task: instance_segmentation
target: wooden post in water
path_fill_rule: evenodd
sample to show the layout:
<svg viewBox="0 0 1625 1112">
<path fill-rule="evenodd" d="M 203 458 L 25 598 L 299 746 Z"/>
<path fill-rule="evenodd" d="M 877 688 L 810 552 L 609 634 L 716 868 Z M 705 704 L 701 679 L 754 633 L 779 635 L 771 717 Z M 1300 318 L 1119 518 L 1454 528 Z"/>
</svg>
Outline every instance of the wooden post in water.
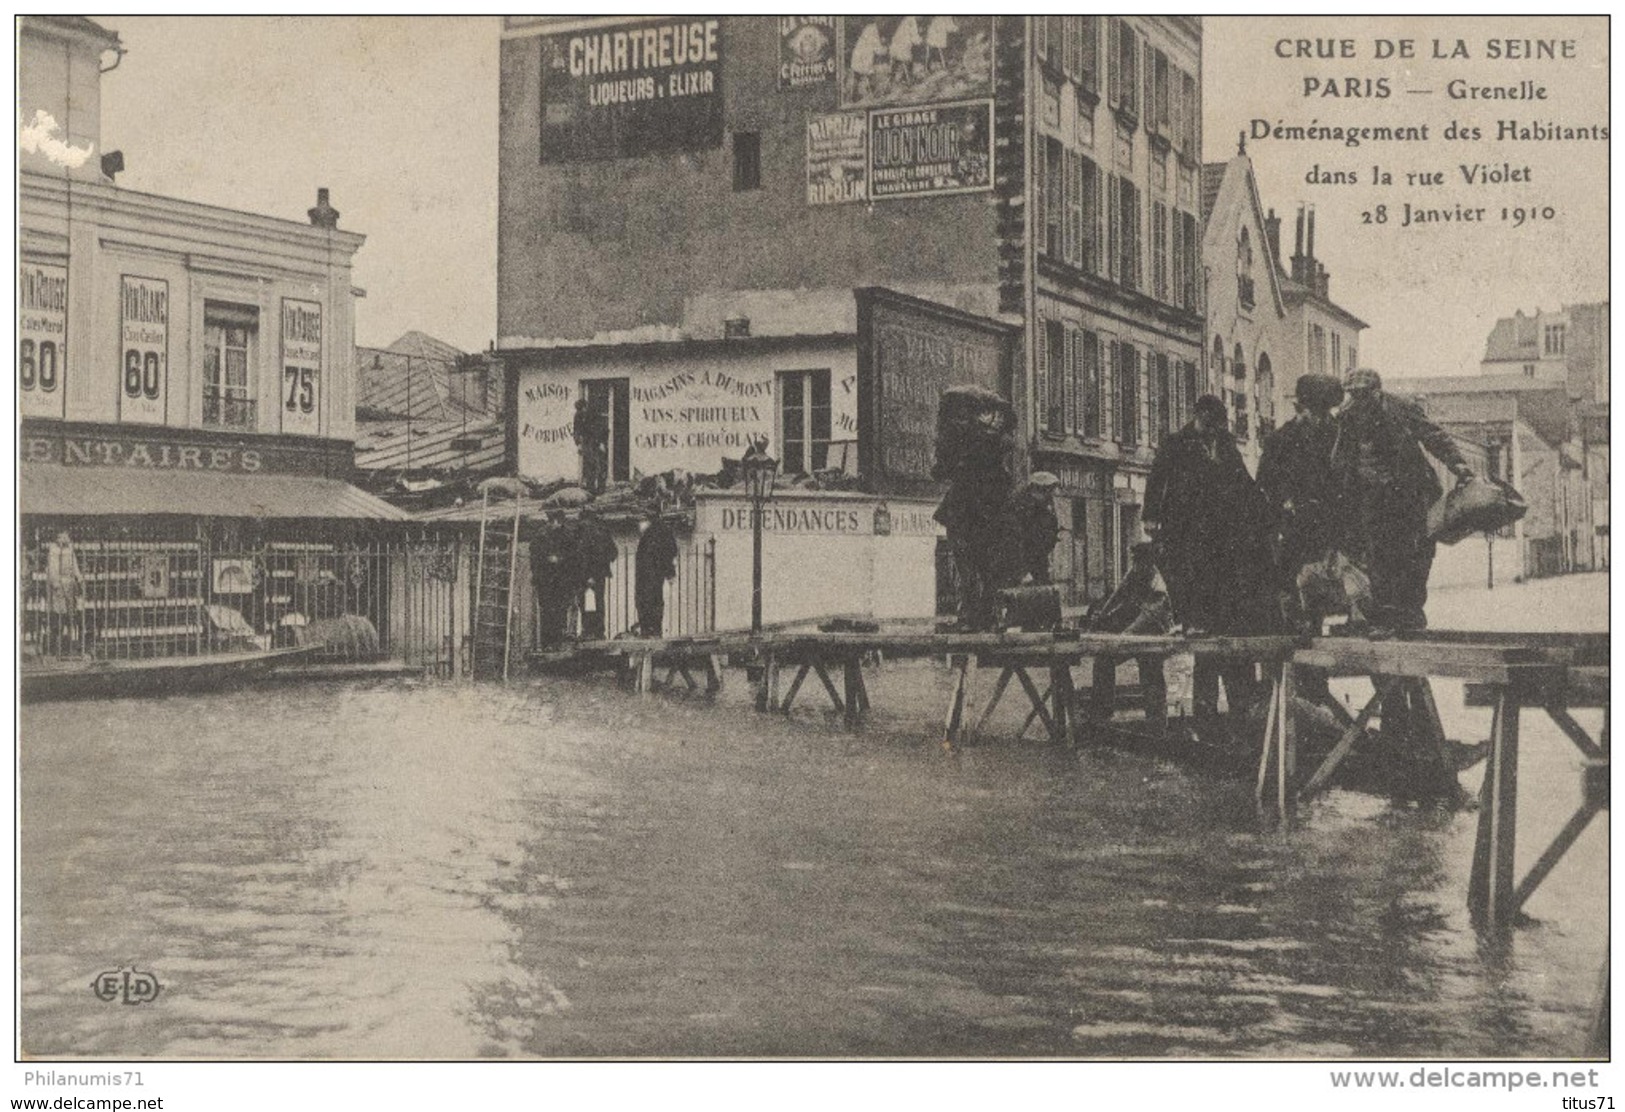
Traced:
<svg viewBox="0 0 1625 1112">
<path fill-rule="evenodd" d="M 1515 911 L 1514 859 L 1516 835 L 1518 749 L 1519 739 L 1519 703 L 1516 695 L 1503 686 L 1497 691 L 1483 788 L 1481 792 L 1478 828 L 1467 899 L 1472 918 L 1492 931 L 1508 928 Z"/>
</svg>

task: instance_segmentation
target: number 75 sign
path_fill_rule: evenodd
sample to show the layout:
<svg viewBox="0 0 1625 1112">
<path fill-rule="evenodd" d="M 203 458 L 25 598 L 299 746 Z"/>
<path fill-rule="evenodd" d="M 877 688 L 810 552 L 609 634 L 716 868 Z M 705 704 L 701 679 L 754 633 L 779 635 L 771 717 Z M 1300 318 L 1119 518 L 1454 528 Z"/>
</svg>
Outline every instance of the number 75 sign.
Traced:
<svg viewBox="0 0 1625 1112">
<path fill-rule="evenodd" d="M 320 431 L 320 398 L 322 351 L 322 308 L 318 302 L 284 298 L 282 302 L 282 370 L 280 395 L 281 429 L 286 433 L 317 435 Z"/>
</svg>

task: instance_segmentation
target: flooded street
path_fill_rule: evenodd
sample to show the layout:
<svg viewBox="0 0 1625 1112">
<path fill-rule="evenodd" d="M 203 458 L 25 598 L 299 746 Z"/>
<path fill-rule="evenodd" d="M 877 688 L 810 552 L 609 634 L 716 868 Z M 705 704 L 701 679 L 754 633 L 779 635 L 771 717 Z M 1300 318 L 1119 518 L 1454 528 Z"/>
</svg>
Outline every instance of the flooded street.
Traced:
<svg viewBox="0 0 1625 1112">
<path fill-rule="evenodd" d="M 598 680 L 535 679 L 506 688 L 397 680 L 269 686 L 224 695 L 24 707 L 21 744 L 22 1048 L 26 1055 L 102 1057 L 424 1058 L 609 1056 L 1560 1057 L 1579 1053 L 1606 943 L 1606 821 L 1598 821 L 1527 908 L 1535 920 L 1502 945 L 1481 941 L 1468 926 L 1464 899 L 1476 816 L 1397 807 L 1374 797 L 1336 791 L 1307 807 L 1291 833 L 1270 832 L 1253 809 L 1252 786 L 1127 753 L 1013 741 L 1021 711 L 1006 705 L 981 745 L 950 756 L 937 745 L 948 676 L 938 663 L 891 664 L 871 678 L 876 719 L 855 735 L 805 704 L 793 722 L 752 713 L 737 671 L 721 699 L 633 698 Z M 1576 755 L 1534 714 L 1526 716 L 1520 873 L 1567 817 L 1577 793 Z M 143 1008 L 101 1003 L 87 987 L 98 972 L 132 964 L 159 977 L 162 997 Z M 1484 737 L 1488 712 L 1461 712 L 1460 686 L 1438 687 L 1454 735 Z"/>
</svg>

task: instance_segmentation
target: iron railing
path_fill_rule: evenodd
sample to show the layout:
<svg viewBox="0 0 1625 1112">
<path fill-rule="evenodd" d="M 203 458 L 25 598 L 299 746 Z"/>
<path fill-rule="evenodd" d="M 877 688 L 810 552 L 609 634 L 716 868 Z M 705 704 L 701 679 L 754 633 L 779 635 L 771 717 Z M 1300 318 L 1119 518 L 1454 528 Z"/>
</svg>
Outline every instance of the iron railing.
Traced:
<svg viewBox="0 0 1625 1112">
<path fill-rule="evenodd" d="M 24 547 L 20 618 L 23 661 L 73 659 L 110 660 L 239 653 L 304 645 L 315 646 L 314 656 L 332 660 L 389 660 L 446 674 L 458 672 L 457 652 L 467 623 L 466 591 L 458 590 L 469 578 L 470 554 L 454 538 L 369 544 L 278 541 L 251 548 L 216 548 L 206 540 L 86 540 L 73 543 L 71 559 L 46 536 Z"/>
<path fill-rule="evenodd" d="M 207 426 L 240 429 L 253 429 L 257 427 L 256 419 L 257 409 L 256 400 L 227 392 L 217 387 L 205 387 L 203 393 L 203 424 Z"/>
</svg>

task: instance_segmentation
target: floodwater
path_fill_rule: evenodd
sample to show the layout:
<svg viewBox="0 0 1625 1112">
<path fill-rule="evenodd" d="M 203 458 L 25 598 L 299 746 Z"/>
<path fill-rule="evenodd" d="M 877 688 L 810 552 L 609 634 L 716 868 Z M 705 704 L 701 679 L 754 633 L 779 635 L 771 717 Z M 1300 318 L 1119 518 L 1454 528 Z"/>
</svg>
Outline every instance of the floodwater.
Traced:
<svg viewBox="0 0 1625 1112">
<path fill-rule="evenodd" d="M 804 697 L 794 721 L 752 712 L 736 672 L 717 706 L 700 697 L 636 699 L 601 680 L 535 679 L 507 688 L 398 680 L 260 687 L 221 695 L 24 707 L 21 741 L 21 1044 L 25 1055 L 109 1058 L 838 1057 L 1554 1057 L 1580 1054 L 1606 945 L 1606 817 L 1598 820 L 1527 908 L 1533 918 L 1504 943 L 1480 939 L 1467 924 L 1465 897 L 1475 818 L 1336 791 L 1305 808 L 1292 831 L 1277 831 L 1255 811 L 1251 785 L 1120 751 L 1015 741 L 1021 707 L 1002 708 L 983 744 L 950 755 L 938 743 L 948 681 L 939 663 L 891 664 L 870 679 L 876 718 L 853 734 Z M 1554 731 L 1525 720 L 1520 873 L 1567 817 L 1577 796 L 1576 755 Z M 140 1007 L 101 1002 L 89 989 L 98 972 L 132 965 L 159 978 L 160 998 Z M 1486 712 L 1460 712 L 1460 688 L 1438 689 L 1456 736 L 1485 736 Z"/>
</svg>

